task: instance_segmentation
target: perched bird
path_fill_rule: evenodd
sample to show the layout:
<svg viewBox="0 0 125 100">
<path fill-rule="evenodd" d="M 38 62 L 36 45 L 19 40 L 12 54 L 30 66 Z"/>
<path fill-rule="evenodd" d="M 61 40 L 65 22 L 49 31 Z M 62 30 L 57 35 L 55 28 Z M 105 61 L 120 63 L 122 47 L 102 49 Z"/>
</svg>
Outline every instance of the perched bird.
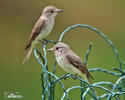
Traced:
<svg viewBox="0 0 125 100">
<path fill-rule="evenodd" d="M 59 64 L 62 69 L 68 73 L 75 74 L 77 74 L 82 77 L 82 78 L 90 83 L 90 78 L 94 79 L 93 78 L 88 71 L 87 68 L 80 58 L 81 57 L 77 56 L 72 50 L 71 51 L 68 45 L 61 42 L 57 43 L 53 48 L 47 50 L 50 51 L 54 51 L 54 55 L 55 53 L 57 63 Z"/>
<path fill-rule="evenodd" d="M 54 21 L 55 17 L 56 16 L 58 12 L 62 12 L 62 10 L 60 9 L 55 8 L 57 7 L 52 6 L 48 6 L 44 8 L 42 14 L 36 23 L 33 29 L 32 28 L 32 32 L 30 36 L 27 44 L 25 48 L 26 51 L 27 49 L 27 53 L 24 59 L 23 64 L 27 62 L 29 58 L 34 46 L 38 43 L 39 43 L 39 41 L 44 39 L 48 36 L 52 29 L 54 25 Z"/>
</svg>

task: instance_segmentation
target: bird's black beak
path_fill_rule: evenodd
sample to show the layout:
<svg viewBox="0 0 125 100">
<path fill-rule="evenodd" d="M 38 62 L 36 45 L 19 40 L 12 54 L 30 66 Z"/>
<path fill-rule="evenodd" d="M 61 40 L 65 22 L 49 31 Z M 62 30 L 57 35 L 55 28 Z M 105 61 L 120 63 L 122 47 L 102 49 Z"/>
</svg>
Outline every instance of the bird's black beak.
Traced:
<svg viewBox="0 0 125 100">
<path fill-rule="evenodd" d="M 60 9 L 56 9 L 56 11 L 57 13 L 62 12 L 64 11 Z"/>
</svg>

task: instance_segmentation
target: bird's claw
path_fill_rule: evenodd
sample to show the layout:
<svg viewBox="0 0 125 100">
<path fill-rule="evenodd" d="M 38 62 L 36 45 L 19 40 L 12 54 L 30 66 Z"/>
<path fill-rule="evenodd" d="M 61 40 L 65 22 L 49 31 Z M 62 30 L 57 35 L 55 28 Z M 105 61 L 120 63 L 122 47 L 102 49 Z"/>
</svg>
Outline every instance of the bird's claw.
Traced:
<svg viewBox="0 0 125 100">
<path fill-rule="evenodd" d="M 78 73 L 72 76 L 73 81 L 74 79 L 75 81 L 77 74 L 78 76 Z"/>
<path fill-rule="evenodd" d="M 41 39 L 43 40 L 38 40 L 39 43 L 40 41 L 43 45 L 48 43 L 48 40 L 46 39 Z"/>
<path fill-rule="evenodd" d="M 47 44 L 48 42 L 48 40 L 44 38 L 43 41 L 44 39 L 44 44 Z"/>
<path fill-rule="evenodd" d="M 62 78 L 66 80 L 67 77 L 66 76 L 70 73 L 65 73 L 67 74 L 64 74 Z"/>
</svg>

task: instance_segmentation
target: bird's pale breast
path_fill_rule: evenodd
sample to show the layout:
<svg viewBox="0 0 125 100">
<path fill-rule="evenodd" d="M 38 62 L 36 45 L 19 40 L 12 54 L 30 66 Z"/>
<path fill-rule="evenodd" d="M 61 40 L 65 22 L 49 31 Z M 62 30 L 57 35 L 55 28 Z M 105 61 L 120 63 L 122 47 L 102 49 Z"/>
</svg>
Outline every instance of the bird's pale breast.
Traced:
<svg viewBox="0 0 125 100">
<path fill-rule="evenodd" d="M 77 74 L 77 73 L 81 73 L 78 69 L 69 63 L 66 57 L 62 54 L 60 56 L 56 57 L 57 62 L 60 66 L 62 69 L 68 73 Z"/>
<path fill-rule="evenodd" d="M 51 32 L 54 25 L 54 18 L 52 19 L 47 21 L 45 27 L 41 30 L 39 35 L 36 40 L 42 40 L 42 39 L 47 37 Z"/>
</svg>

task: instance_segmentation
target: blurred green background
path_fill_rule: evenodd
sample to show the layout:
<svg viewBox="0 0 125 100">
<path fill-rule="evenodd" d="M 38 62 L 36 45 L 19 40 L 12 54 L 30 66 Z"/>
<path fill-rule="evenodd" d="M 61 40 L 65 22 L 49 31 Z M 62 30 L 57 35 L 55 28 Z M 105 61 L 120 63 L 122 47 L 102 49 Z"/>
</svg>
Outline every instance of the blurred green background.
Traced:
<svg viewBox="0 0 125 100">
<path fill-rule="evenodd" d="M 21 64 L 24 58 L 25 54 L 24 48 L 26 44 L 28 38 L 35 23 L 40 16 L 42 11 L 45 6 L 52 5 L 56 6 L 56 7 L 64 10 L 64 12 L 58 15 L 55 21 L 55 25 L 51 34 L 46 38 L 49 39 L 58 40 L 61 33 L 68 27 L 75 24 L 87 24 L 92 26 L 98 29 L 110 38 L 119 52 L 121 60 L 124 61 L 125 59 L 125 0 L 0 0 L 0 47 L 1 45 L 0 52 L 0 99 L 3 100 L 6 92 L 14 92 L 12 93 L 18 92 L 24 96 L 23 100 L 41 100 L 41 83 L 40 76 L 41 68 L 34 56 L 33 52 L 28 62 L 24 65 Z M 68 44 L 71 48 L 73 50 L 84 60 L 88 46 L 89 42 L 93 42 L 93 46 L 87 65 L 88 69 L 99 67 L 106 69 L 112 70 L 112 67 L 119 67 L 115 56 L 110 46 L 101 38 L 96 33 L 85 28 L 77 28 L 70 31 L 64 36 L 63 41 Z M 98 72 L 91 72 L 95 80 L 92 82 L 106 81 L 116 82 L 117 78 L 113 76 Z M 70 87 L 75 85 L 79 85 L 78 80 L 67 79 L 63 81 L 66 89 Z M 74 90 L 70 95 L 71 100 L 80 100 L 79 94 L 79 90 Z M 61 89 L 58 84 L 56 92 L 55 100 L 60 100 L 60 98 L 63 94 L 62 87 Z M 54 57 L 53 53 L 48 53 L 48 58 L 50 72 L 53 63 Z M 60 76 L 66 73 L 57 65 L 56 68 L 56 76 Z M 41 44 L 39 44 L 35 47 L 41 50 Z M 48 48 L 52 47 L 52 44 L 48 44 Z M 99 94 L 103 93 L 102 90 Z"/>
</svg>

